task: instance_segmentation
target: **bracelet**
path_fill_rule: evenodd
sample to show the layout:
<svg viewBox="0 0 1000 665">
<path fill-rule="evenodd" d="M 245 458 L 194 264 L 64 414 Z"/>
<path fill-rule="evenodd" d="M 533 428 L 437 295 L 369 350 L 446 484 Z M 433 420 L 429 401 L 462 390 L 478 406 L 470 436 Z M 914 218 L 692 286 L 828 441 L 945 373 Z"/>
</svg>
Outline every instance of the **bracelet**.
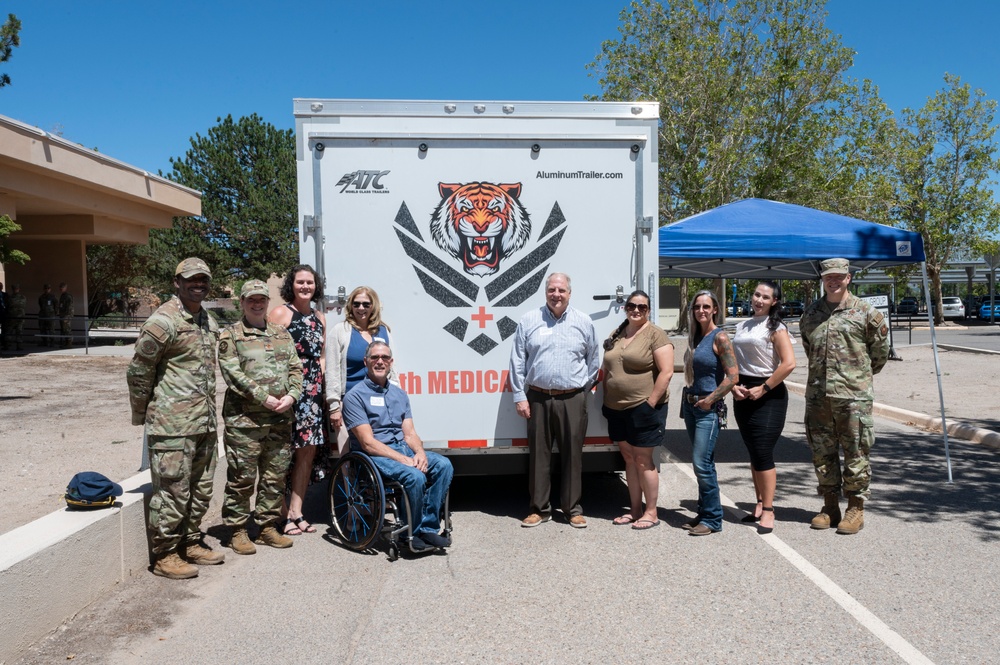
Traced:
<svg viewBox="0 0 1000 665">
<path fill-rule="evenodd" d="M 771 391 L 771 387 L 767 385 L 769 384 L 764 383 L 763 385 L 762 383 L 762 389 L 764 393 L 767 393 Z"/>
</svg>

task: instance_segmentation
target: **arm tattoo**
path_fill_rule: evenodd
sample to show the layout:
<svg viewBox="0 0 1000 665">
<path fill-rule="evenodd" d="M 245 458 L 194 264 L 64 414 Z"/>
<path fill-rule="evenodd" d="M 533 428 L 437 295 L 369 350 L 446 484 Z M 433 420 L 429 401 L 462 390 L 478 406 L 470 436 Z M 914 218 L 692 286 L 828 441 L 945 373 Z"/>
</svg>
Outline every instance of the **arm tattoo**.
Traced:
<svg viewBox="0 0 1000 665">
<path fill-rule="evenodd" d="M 736 384 L 738 380 L 738 369 L 732 342 L 724 332 L 721 332 L 716 335 L 715 341 L 718 348 L 716 350 L 718 358 L 724 369 L 725 373 L 724 379 L 710 396 L 711 401 L 717 401 L 723 398 Z"/>
</svg>

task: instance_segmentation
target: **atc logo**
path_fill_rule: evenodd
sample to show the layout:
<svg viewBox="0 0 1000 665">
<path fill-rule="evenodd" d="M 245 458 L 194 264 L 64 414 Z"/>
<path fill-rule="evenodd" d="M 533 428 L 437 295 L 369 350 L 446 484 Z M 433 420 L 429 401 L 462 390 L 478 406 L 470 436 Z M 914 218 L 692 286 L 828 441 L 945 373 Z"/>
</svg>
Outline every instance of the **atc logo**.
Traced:
<svg viewBox="0 0 1000 665">
<path fill-rule="evenodd" d="M 385 185 L 380 182 L 382 178 L 388 175 L 390 171 L 359 170 L 347 173 L 339 180 L 336 186 L 341 187 L 340 193 L 356 194 L 361 193 L 367 194 L 380 193 L 390 193 Z"/>
<path fill-rule="evenodd" d="M 438 183 L 438 195 L 442 198 L 430 215 L 428 231 L 435 244 L 460 268 L 461 272 L 438 256 L 419 230 L 404 201 L 396 214 L 394 229 L 426 293 L 446 308 L 468 310 L 445 325 L 444 330 L 480 354 L 485 355 L 506 339 L 515 332 L 517 322 L 507 316 L 497 319 L 490 309 L 518 307 L 538 292 L 549 266 L 548 261 L 555 254 L 566 230 L 566 222 L 558 203 L 554 202 L 540 234 L 531 242 L 532 227 L 530 213 L 520 201 L 522 183 L 469 182 L 464 184 Z M 530 250 L 512 265 L 506 265 L 523 249 Z M 482 287 L 466 275 L 482 280 Z M 481 304 L 481 295 L 485 295 L 486 305 Z"/>
</svg>

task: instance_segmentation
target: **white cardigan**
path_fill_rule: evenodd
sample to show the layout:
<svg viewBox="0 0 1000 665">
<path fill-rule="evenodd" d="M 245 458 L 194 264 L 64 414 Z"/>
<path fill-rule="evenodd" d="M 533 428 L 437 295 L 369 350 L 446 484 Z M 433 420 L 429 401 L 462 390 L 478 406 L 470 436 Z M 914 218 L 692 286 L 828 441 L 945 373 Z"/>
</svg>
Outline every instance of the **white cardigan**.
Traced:
<svg viewBox="0 0 1000 665">
<path fill-rule="evenodd" d="M 346 371 L 347 353 L 350 342 L 353 327 L 348 321 L 344 320 L 332 326 L 328 326 L 325 347 L 326 381 L 325 396 L 330 412 L 335 412 L 341 410 L 341 401 L 346 389 Z M 389 375 L 389 380 L 398 385 L 398 372 L 395 366 L 395 350 L 393 346 L 392 337 L 386 325 L 389 346 L 393 350 L 394 363 Z"/>
</svg>

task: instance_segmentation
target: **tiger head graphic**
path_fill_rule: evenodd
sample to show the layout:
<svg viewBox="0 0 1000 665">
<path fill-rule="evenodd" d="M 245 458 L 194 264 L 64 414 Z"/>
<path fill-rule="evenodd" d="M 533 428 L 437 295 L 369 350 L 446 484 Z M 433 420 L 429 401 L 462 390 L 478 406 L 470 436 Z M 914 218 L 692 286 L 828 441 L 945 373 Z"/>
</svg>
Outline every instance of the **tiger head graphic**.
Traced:
<svg viewBox="0 0 1000 665">
<path fill-rule="evenodd" d="M 497 273 L 501 260 L 522 248 L 528 240 L 531 229 L 529 214 L 518 199 L 521 191 L 521 183 L 497 184 L 481 182 L 463 184 L 439 183 L 439 192 L 442 199 L 431 216 L 430 231 L 435 242 L 440 248 L 462 262 L 465 273 L 482 277 Z"/>
</svg>

